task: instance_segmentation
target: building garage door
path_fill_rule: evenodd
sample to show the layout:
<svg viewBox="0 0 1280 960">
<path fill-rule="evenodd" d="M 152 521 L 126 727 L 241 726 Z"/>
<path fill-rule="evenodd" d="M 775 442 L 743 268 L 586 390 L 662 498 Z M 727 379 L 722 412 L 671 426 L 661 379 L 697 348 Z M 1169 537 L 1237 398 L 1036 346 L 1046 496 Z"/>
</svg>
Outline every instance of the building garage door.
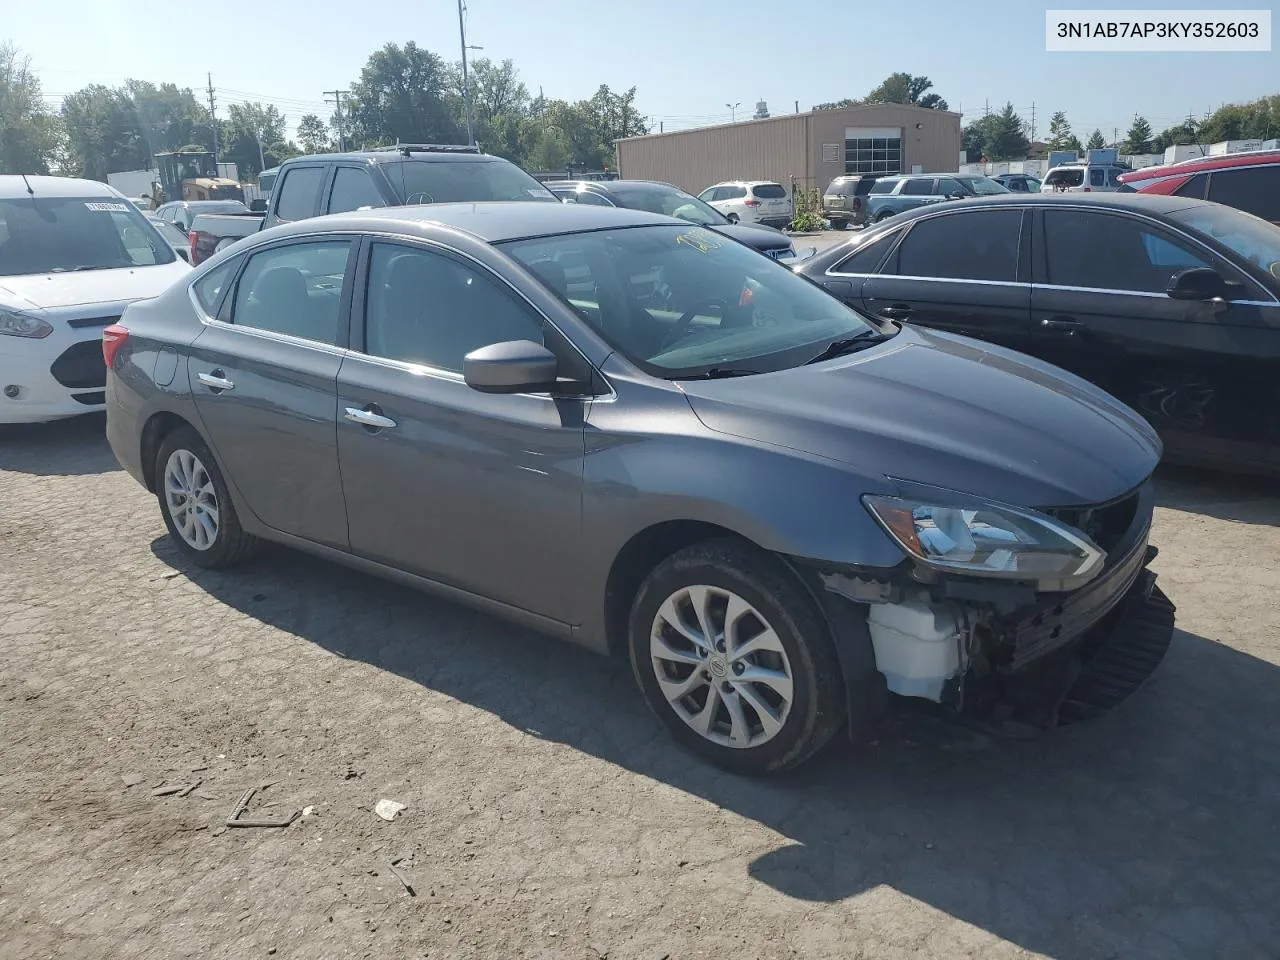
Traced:
<svg viewBox="0 0 1280 960">
<path fill-rule="evenodd" d="M 845 172 L 851 174 L 896 174 L 902 172 L 902 128 L 876 128 L 848 127 L 845 131 Z"/>
</svg>

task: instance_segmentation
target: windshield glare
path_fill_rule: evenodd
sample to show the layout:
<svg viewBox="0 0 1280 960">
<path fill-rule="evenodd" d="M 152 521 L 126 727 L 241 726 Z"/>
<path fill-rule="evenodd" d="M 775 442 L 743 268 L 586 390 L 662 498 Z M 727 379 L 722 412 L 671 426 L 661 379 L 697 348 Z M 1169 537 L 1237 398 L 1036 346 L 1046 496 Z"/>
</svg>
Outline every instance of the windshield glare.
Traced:
<svg viewBox="0 0 1280 960">
<path fill-rule="evenodd" d="M 423 204 L 447 202 L 541 200 L 560 203 L 559 199 L 538 181 L 514 164 L 498 160 L 436 161 L 405 161 L 384 164 L 383 169 L 405 204 Z"/>
<path fill-rule="evenodd" d="M 628 188 L 615 185 L 611 191 L 623 206 L 678 218 L 701 225 L 724 225 L 729 219 L 702 201 L 675 188 Z"/>
<path fill-rule="evenodd" d="M 80 270 L 96 270 L 170 263 L 176 259 L 170 244 L 162 238 L 138 209 L 128 201 L 111 197 L 36 197 L 0 200 L 0 277 Z"/>
<path fill-rule="evenodd" d="M 1274 279 L 1280 280 L 1280 227 L 1260 218 L 1236 209 L 1216 204 L 1201 204 L 1170 213 L 1170 218 L 1215 240 Z"/>
<path fill-rule="evenodd" d="M 703 375 L 715 367 L 766 373 L 795 366 L 815 357 L 830 341 L 878 331 L 869 321 L 805 279 L 751 249 L 702 227 L 655 226 L 601 231 L 509 242 L 502 247 L 541 279 L 550 290 L 567 303 L 608 342 L 649 374 L 670 379 Z"/>
</svg>

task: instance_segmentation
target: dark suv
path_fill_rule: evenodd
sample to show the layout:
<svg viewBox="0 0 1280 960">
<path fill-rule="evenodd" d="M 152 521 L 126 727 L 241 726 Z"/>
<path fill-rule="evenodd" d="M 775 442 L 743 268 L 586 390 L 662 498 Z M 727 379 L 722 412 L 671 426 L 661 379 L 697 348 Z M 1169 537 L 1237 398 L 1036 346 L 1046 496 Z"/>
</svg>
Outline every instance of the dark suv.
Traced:
<svg viewBox="0 0 1280 960">
<path fill-rule="evenodd" d="M 865 198 L 878 178 L 874 175 L 847 175 L 834 178 L 823 193 L 823 216 L 830 222 L 833 229 L 843 229 L 850 224 L 861 225 L 867 223 Z"/>
<path fill-rule="evenodd" d="M 517 165 L 500 157 L 484 154 L 476 147 L 457 145 L 404 144 L 357 152 L 306 156 L 290 159 L 278 168 L 266 213 L 223 216 L 199 216 L 190 224 L 192 264 L 199 264 L 220 249 L 259 230 L 320 215 L 381 207 L 443 202 L 525 200 L 559 202 L 555 195 Z"/>
</svg>

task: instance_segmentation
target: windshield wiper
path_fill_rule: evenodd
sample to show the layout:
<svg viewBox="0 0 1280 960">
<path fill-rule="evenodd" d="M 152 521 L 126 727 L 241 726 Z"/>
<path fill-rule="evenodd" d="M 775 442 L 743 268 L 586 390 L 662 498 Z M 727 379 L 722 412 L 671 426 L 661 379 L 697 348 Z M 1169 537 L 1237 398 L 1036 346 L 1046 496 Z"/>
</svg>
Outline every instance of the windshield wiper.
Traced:
<svg viewBox="0 0 1280 960">
<path fill-rule="evenodd" d="M 743 368 L 712 367 L 702 373 L 678 378 L 687 380 L 706 379 L 716 379 L 756 375 L 761 374 L 759 370 Z"/>
<path fill-rule="evenodd" d="M 49 271 L 54 273 L 67 272 L 75 272 L 88 271 L 108 268 L 96 265 L 79 265 L 71 267 L 56 267 Z"/>
<path fill-rule="evenodd" d="M 868 330 L 851 337 L 834 340 L 820 353 L 805 363 L 810 364 L 821 362 L 843 354 L 856 352 L 861 349 L 883 342 L 893 335 L 873 330 Z"/>
</svg>

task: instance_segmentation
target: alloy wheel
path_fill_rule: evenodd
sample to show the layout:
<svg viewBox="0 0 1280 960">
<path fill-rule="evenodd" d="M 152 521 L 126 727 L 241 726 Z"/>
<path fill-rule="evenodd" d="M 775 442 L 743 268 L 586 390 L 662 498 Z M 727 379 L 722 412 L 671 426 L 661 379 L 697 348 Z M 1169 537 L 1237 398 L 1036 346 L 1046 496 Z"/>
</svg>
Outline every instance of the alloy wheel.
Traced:
<svg viewBox="0 0 1280 960">
<path fill-rule="evenodd" d="M 216 543 L 219 530 L 219 505 L 212 477 L 198 457 L 188 449 L 176 449 L 168 458 L 164 473 L 165 504 L 176 531 L 187 545 L 198 551 L 208 550 Z"/>
<path fill-rule="evenodd" d="M 693 730 L 712 743 L 735 748 L 759 747 L 782 732 L 793 702 L 793 673 L 781 639 L 762 614 L 741 596 L 725 588 L 692 584 L 673 593 L 661 604 L 653 621 L 650 639 L 650 656 L 659 687 L 673 710 Z"/>
</svg>

